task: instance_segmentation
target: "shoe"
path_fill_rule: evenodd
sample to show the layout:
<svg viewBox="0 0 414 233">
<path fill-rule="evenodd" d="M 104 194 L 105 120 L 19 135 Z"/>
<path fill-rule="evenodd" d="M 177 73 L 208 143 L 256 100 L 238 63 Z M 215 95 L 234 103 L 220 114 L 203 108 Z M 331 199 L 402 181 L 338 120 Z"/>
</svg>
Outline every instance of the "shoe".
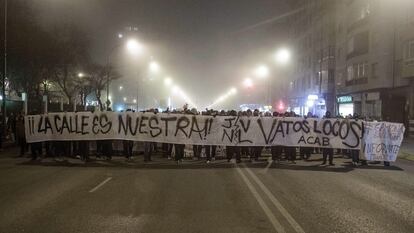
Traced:
<svg viewBox="0 0 414 233">
<path fill-rule="evenodd" d="M 329 163 L 330 166 L 335 166 L 335 164 L 333 163 Z"/>
<path fill-rule="evenodd" d="M 209 164 L 210 162 L 210 160 L 207 160 L 206 163 Z"/>
<path fill-rule="evenodd" d="M 291 161 L 292 164 L 296 164 L 296 162 L 295 161 Z"/>
<path fill-rule="evenodd" d="M 241 163 L 241 160 L 236 160 L 236 163 Z"/>
<path fill-rule="evenodd" d="M 231 159 L 228 159 L 227 161 L 228 163 L 231 162 Z"/>
<path fill-rule="evenodd" d="M 326 162 L 324 162 L 320 165 L 326 165 Z"/>
</svg>

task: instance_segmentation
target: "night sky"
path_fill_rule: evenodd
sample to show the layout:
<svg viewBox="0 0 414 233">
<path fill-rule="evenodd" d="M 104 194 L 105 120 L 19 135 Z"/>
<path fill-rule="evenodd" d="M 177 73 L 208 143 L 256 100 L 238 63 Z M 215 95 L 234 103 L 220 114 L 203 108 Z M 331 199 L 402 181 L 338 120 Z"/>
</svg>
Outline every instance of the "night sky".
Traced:
<svg viewBox="0 0 414 233">
<path fill-rule="evenodd" d="M 218 96 L 232 86 L 239 87 L 245 75 L 259 63 L 269 62 L 269 57 L 274 49 L 287 43 L 285 30 L 279 21 L 248 29 L 250 26 L 283 14 L 291 10 L 292 1 L 282 0 L 165 0 L 145 0 L 138 1 L 122 0 L 37 0 L 32 1 L 40 20 L 45 27 L 51 27 L 63 22 L 73 22 L 83 28 L 92 45 L 92 58 L 97 61 L 104 62 L 108 52 L 117 42 L 117 34 L 121 32 L 125 33 L 125 27 L 130 26 L 138 27 L 139 31 L 135 36 L 143 43 L 151 47 L 150 52 L 162 66 L 163 70 L 167 70 L 189 95 L 203 106 L 214 100 Z M 131 74 L 124 70 L 120 57 L 115 56 L 125 80 L 130 78 Z M 253 93 L 250 99 L 245 101 L 255 102 Z"/>
</svg>

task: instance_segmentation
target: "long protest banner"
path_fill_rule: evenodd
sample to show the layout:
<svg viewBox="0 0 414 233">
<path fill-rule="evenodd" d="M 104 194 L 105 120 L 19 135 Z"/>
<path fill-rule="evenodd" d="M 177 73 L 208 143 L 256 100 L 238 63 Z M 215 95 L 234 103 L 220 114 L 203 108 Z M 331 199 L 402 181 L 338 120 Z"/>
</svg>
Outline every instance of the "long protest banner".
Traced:
<svg viewBox="0 0 414 233">
<path fill-rule="evenodd" d="M 84 112 L 76 113 L 52 113 L 41 115 L 34 115 L 26 116 L 25 121 L 26 138 L 28 142 L 33 142 L 61 140 L 102 140 L 106 139 L 121 140 L 147 141 L 180 144 L 214 145 L 231 146 L 268 146 L 275 145 L 316 147 L 350 149 L 361 149 L 364 122 L 344 119 L 326 119 L 290 117 L 257 117 L 215 116 L 191 115 L 159 113 L 160 114 L 126 112 L 122 113 L 108 112 L 100 112 L 94 113 Z"/>
</svg>

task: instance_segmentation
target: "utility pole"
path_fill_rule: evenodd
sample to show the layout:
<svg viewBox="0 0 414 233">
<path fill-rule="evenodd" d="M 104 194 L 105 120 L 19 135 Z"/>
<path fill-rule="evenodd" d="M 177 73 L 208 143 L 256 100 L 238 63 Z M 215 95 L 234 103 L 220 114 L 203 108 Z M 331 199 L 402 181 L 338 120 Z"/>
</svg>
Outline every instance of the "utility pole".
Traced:
<svg viewBox="0 0 414 233">
<path fill-rule="evenodd" d="M 7 10 L 8 6 L 7 5 L 8 1 L 6 0 L 5 0 L 4 11 L 4 70 L 2 80 L 2 115 L 3 135 L 5 134 L 6 126 L 5 128 L 6 120 L 6 111 L 5 113 L 6 107 L 6 92 L 5 94 L 6 87 L 7 65 L 7 17 L 8 19 L 7 12 L 8 14 Z"/>
</svg>

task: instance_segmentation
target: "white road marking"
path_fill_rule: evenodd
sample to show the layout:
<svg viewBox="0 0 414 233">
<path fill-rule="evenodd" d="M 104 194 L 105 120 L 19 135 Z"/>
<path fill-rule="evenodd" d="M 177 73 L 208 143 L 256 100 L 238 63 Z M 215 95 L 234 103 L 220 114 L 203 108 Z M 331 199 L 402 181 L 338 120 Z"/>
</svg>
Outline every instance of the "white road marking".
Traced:
<svg viewBox="0 0 414 233">
<path fill-rule="evenodd" d="M 91 193 L 95 191 L 101 187 L 106 183 L 112 179 L 112 177 L 109 177 L 103 181 L 95 187 L 88 192 Z"/>
<path fill-rule="evenodd" d="M 285 231 L 281 224 L 276 218 L 270 209 L 266 204 L 255 188 L 242 171 L 239 167 L 236 167 L 237 170 L 240 175 L 253 195 L 256 199 L 268 218 L 272 224 L 276 232 L 285 232 Z"/>
<path fill-rule="evenodd" d="M 245 170 L 249 173 L 252 178 L 258 185 L 271 201 L 274 205 L 287 220 L 295 230 L 296 232 L 300 233 L 304 233 L 304 231 L 301 227 L 288 212 L 276 198 L 271 192 L 260 180 L 250 169 L 246 167 Z"/>
</svg>

